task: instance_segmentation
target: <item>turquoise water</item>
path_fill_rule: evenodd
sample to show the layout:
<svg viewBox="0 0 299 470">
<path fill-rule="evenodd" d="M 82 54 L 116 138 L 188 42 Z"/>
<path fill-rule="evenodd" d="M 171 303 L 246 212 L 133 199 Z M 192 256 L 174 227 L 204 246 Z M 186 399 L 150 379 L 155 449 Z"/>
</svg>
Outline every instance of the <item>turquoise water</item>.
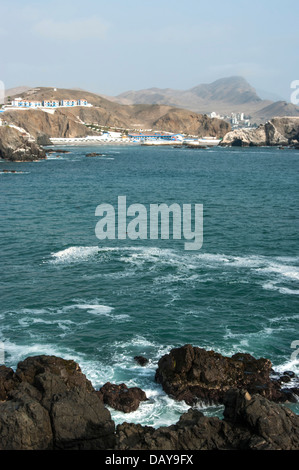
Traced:
<svg viewBox="0 0 299 470">
<path fill-rule="evenodd" d="M 22 173 L 0 175 L 1 199 L 1 284 L 0 339 L 4 344 L 6 365 L 15 368 L 19 361 L 30 355 L 52 354 L 76 360 L 96 388 L 108 381 L 143 387 L 150 400 L 142 404 L 137 412 L 127 415 L 111 410 L 116 422 L 129 421 L 158 426 L 175 422 L 188 405 L 170 400 L 153 380 L 158 359 L 172 348 L 188 343 L 228 355 L 245 351 L 257 357 L 268 357 L 277 371 L 292 370 L 299 373 L 299 362 L 291 343 L 299 340 L 298 175 L 299 153 L 291 150 L 281 151 L 275 148 L 217 148 L 206 150 L 107 145 L 100 147 L 64 147 L 71 152 L 58 157 L 52 153 L 46 161 L 23 164 L 0 162 L 0 169 L 16 169 Z M 110 203 L 116 208 L 119 195 L 127 196 L 127 204 L 140 203 L 148 207 L 152 203 L 203 204 L 204 213 L 203 247 L 198 251 L 184 251 L 184 240 L 98 240 L 95 235 L 95 209 L 99 204 Z M 134 360 L 134 355 L 145 355 L 150 361 L 148 368 L 140 367 Z M 203 410 L 208 414 L 221 414 L 221 407 L 208 407 Z M 86 158 L 86 152 L 102 152 L 104 157 Z"/>
</svg>

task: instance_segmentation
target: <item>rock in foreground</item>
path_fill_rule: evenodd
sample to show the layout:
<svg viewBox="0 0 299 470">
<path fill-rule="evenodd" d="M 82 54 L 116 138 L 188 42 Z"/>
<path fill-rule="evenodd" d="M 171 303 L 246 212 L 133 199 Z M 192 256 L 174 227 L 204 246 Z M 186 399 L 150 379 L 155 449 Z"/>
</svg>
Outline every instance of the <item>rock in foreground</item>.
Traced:
<svg viewBox="0 0 299 470">
<path fill-rule="evenodd" d="M 144 391 L 137 387 L 133 387 L 129 388 L 123 383 L 118 385 L 107 382 L 97 393 L 99 397 L 104 403 L 113 408 L 117 410 L 121 411 L 125 413 L 129 413 L 138 409 L 141 401 L 146 401 L 147 399 L 146 395 Z"/>
<path fill-rule="evenodd" d="M 160 359 L 156 373 L 156 381 L 161 384 L 165 392 L 178 400 L 185 400 L 187 404 L 192 405 L 199 401 L 219 403 L 223 402 L 224 395 L 230 388 L 245 388 L 251 393 L 258 393 L 271 400 L 278 401 L 286 401 L 285 395 L 281 389 L 279 383 L 271 380 L 272 363 L 267 359 L 256 359 L 249 354 L 236 354 L 231 357 L 225 357 L 213 351 L 209 351 L 188 345 L 174 349 Z"/>
<path fill-rule="evenodd" d="M 116 432 L 116 448 L 122 450 L 200 450 L 299 450 L 299 417 L 289 410 L 258 395 L 251 397 L 247 391 L 232 390 L 225 395 L 225 406 L 224 419 L 206 417 L 199 411 L 191 408 L 187 413 L 183 414 L 177 424 L 157 429 L 150 427 L 126 423 L 119 425 Z"/>
<path fill-rule="evenodd" d="M 0 385 L 1 398 L 7 400 L 0 403 L 0 450 L 31 450 L 64 449 L 106 449 L 114 446 L 114 434 L 115 426 L 111 418 L 110 413 L 99 399 L 91 384 L 82 373 L 79 366 L 73 361 L 69 361 L 52 356 L 39 356 L 29 358 L 18 364 L 17 370 L 13 375 L 11 369 L 1 367 Z"/>
<path fill-rule="evenodd" d="M 299 417 L 286 407 L 270 401 L 260 394 L 250 395 L 246 389 L 230 389 L 223 393 L 224 419 L 205 417 L 198 409 L 191 409 L 174 425 L 157 429 L 137 424 L 123 423 L 116 428 L 109 411 L 105 406 L 90 382 L 81 371 L 79 366 L 76 362 L 53 356 L 30 357 L 19 363 L 16 372 L 4 366 L 0 366 L 0 450 L 139 450 L 287 450 L 299 450 Z M 218 357 L 214 357 L 218 362 L 220 376 L 222 366 L 226 364 L 230 367 L 231 363 L 222 362 Z M 268 365 L 260 360 L 261 370 L 265 371 Z M 185 353 L 191 355 L 190 347 L 184 348 Z M 182 371 L 184 362 L 181 361 L 179 366 Z M 125 385 L 122 390 L 130 390 Z"/>
</svg>

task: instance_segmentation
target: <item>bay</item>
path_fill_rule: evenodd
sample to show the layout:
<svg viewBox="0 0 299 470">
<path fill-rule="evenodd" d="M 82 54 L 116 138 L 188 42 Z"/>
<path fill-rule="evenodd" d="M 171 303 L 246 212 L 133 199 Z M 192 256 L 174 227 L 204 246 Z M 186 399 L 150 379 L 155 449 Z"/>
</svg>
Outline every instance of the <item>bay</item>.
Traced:
<svg viewBox="0 0 299 470">
<path fill-rule="evenodd" d="M 299 373 L 298 357 L 292 344 L 299 339 L 298 173 L 299 153 L 291 149 L 282 151 L 276 148 L 217 148 L 200 150 L 179 148 L 144 147 L 137 145 L 105 145 L 94 147 L 64 147 L 71 152 L 57 157 L 52 153 L 47 160 L 33 163 L 11 163 L 0 161 L 0 169 L 13 169 L 19 172 L 0 174 L 1 205 L 1 279 L 0 341 L 4 343 L 5 365 L 15 368 L 19 361 L 30 355 L 51 354 L 76 360 L 97 389 L 107 381 L 142 387 L 150 399 L 129 415 L 111 410 L 115 422 L 129 421 L 156 426 L 174 423 L 188 406 L 167 397 L 153 379 L 159 358 L 171 349 L 188 343 L 228 355 L 245 351 L 257 357 L 268 357 L 277 371 L 292 370 Z M 95 234 L 96 206 L 106 202 L 116 208 L 119 195 L 127 197 L 127 205 L 138 203 L 147 207 L 151 204 L 203 204 L 203 247 L 197 251 L 185 251 L 184 240 L 129 240 L 98 240 Z M 150 361 L 148 367 L 141 367 L 134 360 L 135 355 L 145 355 Z M 206 414 L 221 415 L 221 407 L 203 407 Z M 99 152 L 104 156 L 86 158 L 86 153 Z M 292 407 L 298 412 L 297 404 Z"/>
</svg>

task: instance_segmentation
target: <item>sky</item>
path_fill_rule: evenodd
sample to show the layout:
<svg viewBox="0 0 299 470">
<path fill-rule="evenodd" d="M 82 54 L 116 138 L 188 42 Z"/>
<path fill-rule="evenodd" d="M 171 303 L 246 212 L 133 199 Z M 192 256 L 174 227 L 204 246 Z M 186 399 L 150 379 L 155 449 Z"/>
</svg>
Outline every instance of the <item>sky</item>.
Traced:
<svg viewBox="0 0 299 470">
<path fill-rule="evenodd" d="M 289 101 L 291 93 L 290 85 L 292 81 L 299 80 L 299 30 L 298 26 L 299 0 L 228 0 L 224 1 L 178 0 L 105 0 L 47 0 L 39 1 L 27 0 L 0 0 L 0 38 L 1 44 L 0 79 L 7 89 L 18 86 L 50 86 L 62 88 L 78 88 L 110 96 L 115 96 L 127 90 L 137 90 L 154 87 L 185 90 L 202 83 L 210 83 L 220 78 L 236 75 L 243 76 L 258 92 L 269 93 Z"/>
</svg>

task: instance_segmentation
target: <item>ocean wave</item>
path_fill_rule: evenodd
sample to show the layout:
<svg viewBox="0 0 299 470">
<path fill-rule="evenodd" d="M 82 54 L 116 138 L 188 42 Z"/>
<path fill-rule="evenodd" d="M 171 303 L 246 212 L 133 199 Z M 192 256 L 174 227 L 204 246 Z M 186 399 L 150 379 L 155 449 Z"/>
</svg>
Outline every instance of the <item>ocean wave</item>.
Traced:
<svg viewBox="0 0 299 470">
<path fill-rule="evenodd" d="M 291 265 L 286 265 L 273 263 L 270 261 L 267 267 L 257 269 L 258 272 L 271 273 L 277 274 L 281 276 L 281 277 L 288 278 L 294 280 L 299 280 L 299 268 L 295 266 Z"/>
<path fill-rule="evenodd" d="M 28 342 L 36 341 L 38 343 L 41 341 L 48 341 L 49 337 L 63 338 L 67 336 L 72 337 L 72 335 L 81 335 L 84 330 L 88 331 L 96 328 L 100 328 L 104 323 L 107 327 L 108 324 L 131 322 L 132 319 L 130 315 L 121 311 L 116 312 L 114 307 L 102 304 L 97 298 L 91 301 L 87 301 L 80 299 L 74 300 L 72 304 L 63 306 L 39 308 L 24 308 L 13 310 L 9 310 L 3 313 L 6 322 L 1 322 L 0 328 L 1 336 L 8 339 L 21 335 L 22 338 L 27 338 Z"/>
<path fill-rule="evenodd" d="M 183 283 L 188 284 L 200 283 L 219 275 L 224 275 L 229 282 L 253 282 L 267 290 L 275 290 L 282 294 L 293 295 L 298 295 L 298 290 L 291 285 L 279 285 L 279 282 L 293 282 L 299 280 L 299 274 L 298 257 L 271 257 L 260 255 L 237 256 L 229 254 L 217 253 L 191 253 L 168 248 L 137 246 L 102 247 L 96 246 L 72 246 L 51 254 L 50 263 L 63 266 L 91 261 L 104 262 L 111 262 L 112 270 L 91 275 L 90 279 L 101 277 L 116 279 L 135 276 L 141 271 L 145 269 L 150 273 L 154 273 L 154 283 L 165 284 Z M 113 270 L 113 262 L 118 262 L 118 267 Z M 164 268 L 171 268 L 172 272 L 165 273 Z M 123 263 L 123 270 L 119 270 L 119 263 Z"/>
<path fill-rule="evenodd" d="M 144 387 L 143 389 L 147 395 L 148 401 L 141 402 L 137 410 L 128 414 L 120 412 L 108 407 L 112 417 L 116 424 L 117 425 L 124 422 L 133 423 L 145 423 L 149 426 L 156 428 L 163 426 L 168 426 L 176 423 L 179 419 L 183 412 L 187 412 L 190 407 L 183 401 L 176 401 L 165 394 L 159 386 L 153 384 L 151 388 Z"/>
<path fill-rule="evenodd" d="M 263 283 L 262 287 L 267 290 L 270 290 L 277 291 L 282 294 L 293 295 L 299 295 L 299 290 L 297 289 L 292 289 L 276 285 L 278 284 L 274 282 L 269 282 L 264 284 Z"/>
<path fill-rule="evenodd" d="M 110 316 L 110 314 L 114 309 L 113 307 L 105 306 L 106 305 L 101 305 L 97 303 L 93 304 L 84 303 L 82 304 L 76 304 L 72 307 L 74 308 L 78 308 L 84 310 L 88 313 L 93 313 L 91 314 L 99 315 Z"/>
<path fill-rule="evenodd" d="M 51 262 L 55 264 L 67 264 L 72 263 L 83 262 L 87 260 L 91 257 L 98 253 L 99 249 L 97 246 L 86 246 L 88 247 L 80 246 L 73 246 L 51 254 L 52 258 Z"/>
</svg>

